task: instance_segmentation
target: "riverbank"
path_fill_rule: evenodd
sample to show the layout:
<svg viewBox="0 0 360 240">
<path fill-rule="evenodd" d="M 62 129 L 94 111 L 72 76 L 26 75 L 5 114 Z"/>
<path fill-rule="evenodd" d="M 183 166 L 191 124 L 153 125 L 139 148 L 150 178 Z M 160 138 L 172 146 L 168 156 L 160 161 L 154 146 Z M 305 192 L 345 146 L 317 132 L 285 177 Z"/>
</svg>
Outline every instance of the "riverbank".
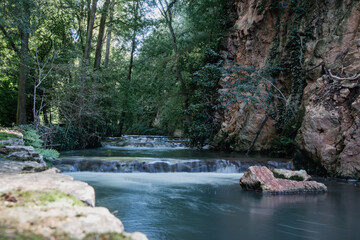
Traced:
<svg viewBox="0 0 360 240">
<path fill-rule="evenodd" d="M 95 207 L 95 192 L 93 188 L 86 183 L 79 181 L 75 181 L 72 177 L 62 174 L 55 168 L 48 169 L 42 160 L 42 156 L 31 153 L 32 149 L 24 145 L 21 134 L 16 134 L 10 133 L 1 142 L 2 154 L 0 157 L 0 239 L 106 239 L 147 240 L 147 237 L 141 233 L 125 233 L 123 223 L 107 209 L 102 207 Z M 21 156 L 29 156 L 29 158 L 18 158 L 11 160 L 11 156 Z M 30 161 L 30 155 L 35 158 Z"/>
</svg>

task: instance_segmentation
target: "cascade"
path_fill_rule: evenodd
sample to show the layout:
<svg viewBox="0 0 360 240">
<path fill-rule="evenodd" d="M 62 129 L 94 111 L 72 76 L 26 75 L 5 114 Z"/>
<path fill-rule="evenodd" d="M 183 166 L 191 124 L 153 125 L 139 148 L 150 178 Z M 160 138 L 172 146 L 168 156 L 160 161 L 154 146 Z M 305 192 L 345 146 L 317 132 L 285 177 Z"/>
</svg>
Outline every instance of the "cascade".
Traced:
<svg viewBox="0 0 360 240">
<path fill-rule="evenodd" d="M 61 158 L 53 163 L 56 167 L 65 172 L 85 171 L 102 172 L 116 172 L 120 173 L 143 172 L 153 173 L 176 172 L 207 172 L 230 173 L 238 173 L 245 172 L 249 166 L 258 165 L 263 165 L 272 168 L 278 168 L 293 169 L 292 161 L 288 160 L 276 160 L 269 158 L 265 158 L 247 157 L 243 156 L 239 157 L 230 157 L 221 153 L 216 153 L 205 150 L 199 150 L 188 148 L 188 139 L 162 136 L 150 136 L 126 135 L 126 136 L 115 138 L 108 138 L 102 143 L 103 147 L 94 152 L 87 150 L 75 151 L 63 154 Z"/>
</svg>

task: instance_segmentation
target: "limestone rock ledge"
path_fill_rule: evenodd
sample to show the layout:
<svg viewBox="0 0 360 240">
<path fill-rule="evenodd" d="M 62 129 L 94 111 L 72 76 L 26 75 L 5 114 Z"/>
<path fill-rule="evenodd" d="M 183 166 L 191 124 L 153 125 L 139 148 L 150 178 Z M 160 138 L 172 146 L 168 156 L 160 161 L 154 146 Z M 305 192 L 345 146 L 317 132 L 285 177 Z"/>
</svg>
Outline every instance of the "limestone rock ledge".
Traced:
<svg viewBox="0 0 360 240">
<path fill-rule="evenodd" d="M 4 175 L 0 175 L 0 237 L 12 238 L 20 236 L 26 239 L 32 239 L 34 235 L 38 239 L 104 239 L 113 239 L 144 240 L 148 239 L 143 233 L 126 233 L 120 220 L 110 213 L 108 209 L 100 207 L 94 207 L 95 203 L 95 196 L 94 189 L 86 183 L 78 181 L 74 181 L 72 177 L 58 173 L 57 169 L 52 169 L 39 173 Z"/>
<path fill-rule="evenodd" d="M 324 184 L 313 181 L 297 181 L 282 179 L 275 178 L 274 174 L 266 167 L 262 166 L 251 166 L 248 170 L 243 176 L 240 180 L 240 186 L 245 190 L 249 190 L 260 191 L 264 193 L 280 194 L 284 194 L 306 192 L 326 192 L 327 188 Z"/>
</svg>

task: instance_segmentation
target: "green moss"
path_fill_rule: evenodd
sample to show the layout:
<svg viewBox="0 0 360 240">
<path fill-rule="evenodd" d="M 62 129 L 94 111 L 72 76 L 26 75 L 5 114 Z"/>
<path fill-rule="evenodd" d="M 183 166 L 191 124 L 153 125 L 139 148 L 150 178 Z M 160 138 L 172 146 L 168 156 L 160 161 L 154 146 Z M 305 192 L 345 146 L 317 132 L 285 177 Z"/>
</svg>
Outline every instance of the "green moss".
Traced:
<svg viewBox="0 0 360 240">
<path fill-rule="evenodd" d="M 71 203 L 72 201 L 72 206 L 86 206 L 83 202 L 71 195 L 63 193 L 63 192 L 56 190 L 33 191 L 29 191 L 23 192 L 18 190 L 10 193 L 17 201 L 12 206 L 18 207 L 19 206 L 27 206 L 25 207 L 34 206 L 45 206 L 51 203 L 58 201 L 68 199 L 66 200 L 70 200 Z M 0 198 L 0 199 L 5 197 L 3 194 Z"/>
<path fill-rule="evenodd" d="M 87 235 L 82 239 L 85 240 L 100 240 L 98 239 L 105 240 L 130 240 L 130 238 L 126 237 L 122 234 L 116 233 L 106 233 L 104 234 L 92 233 Z"/>
<path fill-rule="evenodd" d="M 299 176 L 295 176 L 297 175 L 293 176 L 289 177 L 291 178 L 286 178 L 285 175 L 274 172 L 273 173 L 275 178 L 286 179 L 292 180 L 295 181 L 304 181 L 304 178 L 303 178 Z"/>
<path fill-rule="evenodd" d="M 22 233 L 10 228 L 7 228 L 3 226 L 0 226 L 0 240 L 10 240 L 8 239 L 15 240 L 42 240 L 49 239 L 42 236 L 31 233 Z"/>
<path fill-rule="evenodd" d="M 285 176 L 285 175 L 274 172 L 273 173 L 275 178 L 286 179 L 287 179 Z"/>
<path fill-rule="evenodd" d="M 8 140 L 8 138 L 15 138 L 19 139 L 20 137 L 17 135 L 13 133 L 4 132 L 0 132 L 0 141 L 4 140 Z"/>
<path fill-rule="evenodd" d="M 65 240 L 74 240 L 76 239 L 72 238 L 65 233 L 60 233 L 56 232 L 52 234 L 51 238 L 42 236 L 37 234 L 35 234 L 29 231 L 20 232 L 15 228 L 11 226 L 5 226 L 7 225 L 3 226 L 0 226 L 0 240 L 10 240 L 8 239 L 15 240 L 46 240 L 50 239 Z"/>
<path fill-rule="evenodd" d="M 304 178 L 303 178 L 299 176 L 298 176 L 294 175 L 296 176 L 292 176 L 288 179 L 292 180 L 297 181 L 304 181 Z"/>
</svg>

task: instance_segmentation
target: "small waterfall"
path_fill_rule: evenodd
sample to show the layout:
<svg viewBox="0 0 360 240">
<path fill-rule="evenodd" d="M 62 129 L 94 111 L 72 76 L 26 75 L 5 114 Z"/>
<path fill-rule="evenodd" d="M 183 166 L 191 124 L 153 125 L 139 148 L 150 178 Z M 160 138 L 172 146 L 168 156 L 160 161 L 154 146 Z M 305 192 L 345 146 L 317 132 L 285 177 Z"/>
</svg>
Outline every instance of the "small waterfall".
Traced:
<svg viewBox="0 0 360 240">
<path fill-rule="evenodd" d="M 102 142 L 102 146 L 110 148 L 112 147 L 119 148 L 125 148 L 123 147 L 132 148 L 188 148 L 188 139 L 175 137 L 157 136 L 130 135 L 125 135 L 122 137 L 108 137 Z"/>
<path fill-rule="evenodd" d="M 55 166 L 61 170 L 69 172 L 76 171 L 114 172 L 124 173 L 137 172 L 160 173 L 169 172 L 206 172 L 229 173 L 238 173 L 245 172 L 251 165 L 265 165 L 271 168 L 278 168 L 293 169 L 292 162 L 277 162 L 269 161 L 265 163 L 247 162 L 242 162 L 238 160 L 233 161 L 221 159 L 217 160 L 178 160 L 174 159 L 162 160 L 156 160 L 152 159 L 144 160 L 139 160 L 135 159 L 131 160 L 126 159 L 112 160 L 88 159 L 65 158 L 55 162 Z"/>
<path fill-rule="evenodd" d="M 171 172 L 206 172 L 229 173 L 241 173 L 246 171 L 251 166 L 257 165 L 259 166 L 264 165 L 270 168 L 278 168 L 293 169 L 292 161 L 283 159 L 277 160 L 262 158 L 252 158 L 241 155 L 236 156 L 223 153 L 216 153 L 208 151 L 199 151 L 188 147 L 188 140 L 183 138 L 160 136 L 127 135 L 122 137 L 110 137 L 104 140 L 102 149 L 85 150 L 63 153 L 63 157 L 54 162 L 54 166 L 65 172 L 85 171 L 129 173 L 134 172 L 162 173 Z"/>
</svg>

